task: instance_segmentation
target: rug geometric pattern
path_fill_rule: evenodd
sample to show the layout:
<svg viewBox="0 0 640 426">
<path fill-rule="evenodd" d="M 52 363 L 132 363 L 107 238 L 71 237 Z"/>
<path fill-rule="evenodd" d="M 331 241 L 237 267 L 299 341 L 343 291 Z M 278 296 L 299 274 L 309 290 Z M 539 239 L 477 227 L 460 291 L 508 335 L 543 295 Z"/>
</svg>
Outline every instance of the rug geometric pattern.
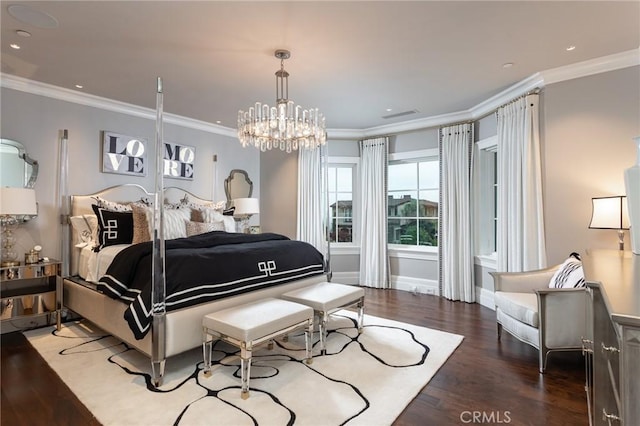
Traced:
<svg viewBox="0 0 640 426">
<path fill-rule="evenodd" d="M 304 361 L 304 335 L 291 335 L 286 343 L 279 339 L 271 351 L 265 346 L 254 349 L 251 368 L 250 397 L 244 401 L 240 396 L 240 363 L 237 349 L 218 341 L 214 342 L 211 377 L 203 377 L 202 349 L 198 348 L 168 359 L 163 384 L 158 389 L 152 384 L 149 359 L 91 324 L 83 322 L 65 324 L 60 332 L 47 328 L 24 332 L 29 341 L 90 411 L 105 425 L 344 425 L 389 425 L 427 383 L 462 341 L 462 336 L 366 315 L 363 333 L 357 334 L 355 314 L 349 311 L 341 311 L 330 318 L 326 355 L 318 356 L 317 332 L 313 362 L 307 365 Z"/>
</svg>

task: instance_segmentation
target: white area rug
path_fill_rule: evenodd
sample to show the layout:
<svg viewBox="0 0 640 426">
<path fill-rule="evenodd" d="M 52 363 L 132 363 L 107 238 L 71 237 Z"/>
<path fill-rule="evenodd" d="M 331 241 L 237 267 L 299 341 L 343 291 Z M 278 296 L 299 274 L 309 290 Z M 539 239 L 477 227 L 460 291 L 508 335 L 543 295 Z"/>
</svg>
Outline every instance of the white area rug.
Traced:
<svg viewBox="0 0 640 426">
<path fill-rule="evenodd" d="M 163 385 L 157 389 L 151 384 L 149 359 L 93 326 L 82 322 L 66 324 L 60 332 L 47 328 L 25 332 L 29 341 L 98 420 L 105 425 L 287 425 L 389 425 L 429 381 L 462 341 L 462 336 L 365 315 L 365 328 L 362 334 L 357 334 L 353 312 L 342 311 L 332 317 L 326 356 L 315 356 L 311 365 L 304 364 L 303 336 L 291 336 L 288 342 L 278 342 L 272 351 L 265 346 L 255 350 L 251 370 L 250 399 L 240 399 L 239 359 L 236 350 L 220 342 L 214 344 L 212 376 L 205 379 L 202 370 L 202 350 L 198 348 L 168 360 Z"/>
</svg>

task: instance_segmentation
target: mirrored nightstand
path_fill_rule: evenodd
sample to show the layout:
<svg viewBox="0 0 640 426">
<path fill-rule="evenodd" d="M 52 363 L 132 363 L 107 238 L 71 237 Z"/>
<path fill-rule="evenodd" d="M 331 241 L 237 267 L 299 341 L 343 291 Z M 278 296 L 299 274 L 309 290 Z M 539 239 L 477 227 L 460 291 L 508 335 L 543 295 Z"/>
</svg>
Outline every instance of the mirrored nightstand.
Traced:
<svg viewBox="0 0 640 426">
<path fill-rule="evenodd" d="M 46 316 L 50 325 L 52 313 L 56 313 L 57 328 L 60 329 L 62 297 L 61 262 L 57 260 L 47 260 L 49 261 L 16 266 L 9 266 L 0 268 L 0 294 L 1 298 L 0 311 L 0 318 L 2 322 L 25 317 Z"/>
</svg>

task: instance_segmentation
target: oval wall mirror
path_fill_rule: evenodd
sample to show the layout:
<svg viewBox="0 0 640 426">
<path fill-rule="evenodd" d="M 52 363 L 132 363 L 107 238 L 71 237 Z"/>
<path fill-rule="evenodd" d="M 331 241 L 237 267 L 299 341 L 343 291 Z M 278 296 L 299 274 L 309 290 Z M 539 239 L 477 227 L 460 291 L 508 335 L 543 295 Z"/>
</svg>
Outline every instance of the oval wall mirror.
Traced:
<svg viewBox="0 0 640 426">
<path fill-rule="evenodd" d="M 233 169 L 225 180 L 224 183 L 225 193 L 228 201 L 238 198 L 250 198 L 253 190 L 253 184 L 245 170 L 237 169 Z"/>
<path fill-rule="evenodd" d="M 20 187 L 33 188 L 36 182 L 38 173 L 38 162 L 30 157 L 21 143 L 10 139 L 0 139 L 0 186 L 5 187 Z"/>
</svg>

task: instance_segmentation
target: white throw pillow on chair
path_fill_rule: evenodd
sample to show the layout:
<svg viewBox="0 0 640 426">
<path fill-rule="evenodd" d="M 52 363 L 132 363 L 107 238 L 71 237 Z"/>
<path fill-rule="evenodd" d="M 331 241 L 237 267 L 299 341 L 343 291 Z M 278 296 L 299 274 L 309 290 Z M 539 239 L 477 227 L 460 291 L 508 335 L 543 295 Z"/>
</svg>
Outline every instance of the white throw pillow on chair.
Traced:
<svg viewBox="0 0 640 426">
<path fill-rule="evenodd" d="M 573 252 L 564 262 L 555 273 L 550 281 L 549 286 L 551 288 L 580 288 L 585 287 L 585 279 L 581 260 L 579 254 Z"/>
</svg>

